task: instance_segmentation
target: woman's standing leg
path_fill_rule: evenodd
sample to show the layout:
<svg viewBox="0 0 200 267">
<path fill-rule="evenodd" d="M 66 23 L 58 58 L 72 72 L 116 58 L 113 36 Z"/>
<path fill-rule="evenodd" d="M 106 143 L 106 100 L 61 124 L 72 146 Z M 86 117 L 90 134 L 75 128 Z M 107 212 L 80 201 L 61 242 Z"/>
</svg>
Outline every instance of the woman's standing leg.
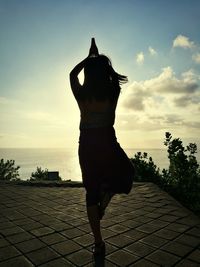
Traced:
<svg viewBox="0 0 200 267">
<path fill-rule="evenodd" d="M 100 244 L 102 242 L 102 238 L 100 226 L 100 224 L 99 209 L 98 205 L 94 205 L 90 206 L 87 206 L 87 213 L 89 222 L 93 233 L 95 242 L 96 244 Z"/>
</svg>

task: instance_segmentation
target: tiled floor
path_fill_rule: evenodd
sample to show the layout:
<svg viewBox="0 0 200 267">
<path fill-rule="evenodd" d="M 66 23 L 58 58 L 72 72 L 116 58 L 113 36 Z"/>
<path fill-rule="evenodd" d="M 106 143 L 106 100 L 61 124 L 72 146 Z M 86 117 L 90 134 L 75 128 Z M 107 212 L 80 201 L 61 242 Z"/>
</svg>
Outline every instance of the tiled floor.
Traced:
<svg viewBox="0 0 200 267">
<path fill-rule="evenodd" d="M 85 192 L 83 188 L 39 187 L 17 185 L 1 184 L 0 189 L 0 267 L 25 267 L 38 266 L 45 267 L 94 266 L 91 250 L 93 239 L 87 219 L 85 208 Z M 126 266 L 141 267 L 168 266 L 187 267 L 200 266 L 200 219 L 181 205 L 166 193 L 160 190 L 156 185 L 149 183 L 134 184 L 133 189 L 129 195 L 115 195 L 111 202 L 102 221 L 102 231 L 106 244 L 106 258 L 103 266 Z"/>
</svg>

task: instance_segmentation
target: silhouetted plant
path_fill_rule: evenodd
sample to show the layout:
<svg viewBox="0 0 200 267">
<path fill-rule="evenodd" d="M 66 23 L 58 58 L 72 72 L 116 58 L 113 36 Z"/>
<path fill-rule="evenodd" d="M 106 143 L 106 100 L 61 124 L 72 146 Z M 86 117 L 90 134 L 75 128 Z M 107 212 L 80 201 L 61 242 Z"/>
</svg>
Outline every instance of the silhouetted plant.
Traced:
<svg viewBox="0 0 200 267">
<path fill-rule="evenodd" d="M 2 160 L 1 158 L 0 163 L 0 179 L 3 180 L 20 180 L 18 171 L 20 167 L 21 166 L 14 166 L 15 164 L 15 160 L 7 160 L 5 163 L 3 158 Z"/>
<path fill-rule="evenodd" d="M 172 139 L 172 134 L 166 131 L 164 144 L 168 147 L 168 157 L 170 162 L 168 170 L 163 169 L 162 174 L 163 186 L 175 196 L 182 200 L 185 204 L 187 202 L 191 207 L 195 205 L 200 206 L 200 170 L 199 165 L 194 154 L 197 153 L 197 146 L 195 143 L 191 143 L 185 148 L 182 143 L 182 141 L 178 138 Z"/>
<path fill-rule="evenodd" d="M 37 169 L 34 173 L 33 171 L 30 178 L 30 181 L 35 181 L 48 180 L 48 169 L 42 170 L 42 169 L 41 167 L 37 167 Z"/>
<path fill-rule="evenodd" d="M 195 156 L 195 153 L 197 153 L 197 146 L 195 143 L 191 143 L 185 148 L 179 138 L 172 139 L 172 134 L 166 131 L 164 145 L 168 147 L 169 169 L 163 169 L 160 175 L 159 169 L 154 163 L 150 156 L 148 160 L 147 153 L 137 152 L 132 160 L 135 166 L 136 174 L 135 181 L 148 181 L 157 183 L 160 187 L 164 189 L 170 193 L 179 200 L 185 205 L 200 214 L 200 168 Z"/>
<path fill-rule="evenodd" d="M 30 179 L 30 181 L 49 181 L 48 174 L 48 169 L 42 170 L 41 167 L 37 167 L 37 168 L 36 172 L 32 172 Z M 59 177 L 53 179 L 53 180 L 51 178 L 51 181 L 61 181 L 62 180 L 60 176 L 57 176 Z"/>
<path fill-rule="evenodd" d="M 154 163 L 151 156 L 148 159 L 148 155 L 145 151 L 143 154 L 141 152 L 137 152 L 131 160 L 133 163 L 135 167 L 136 173 L 135 180 L 140 181 L 149 181 L 159 183 L 160 179 L 159 169 Z"/>
</svg>

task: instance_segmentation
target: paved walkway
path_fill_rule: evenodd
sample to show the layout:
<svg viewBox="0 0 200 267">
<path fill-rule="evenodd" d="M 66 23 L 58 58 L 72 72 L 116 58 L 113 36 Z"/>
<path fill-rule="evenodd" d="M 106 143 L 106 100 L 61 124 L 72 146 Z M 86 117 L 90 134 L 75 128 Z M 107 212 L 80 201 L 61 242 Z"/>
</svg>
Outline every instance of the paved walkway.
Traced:
<svg viewBox="0 0 200 267">
<path fill-rule="evenodd" d="M 34 266 L 51 267 L 83 266 L 88 267 L 93 266 L 91 248 L 93 240 L 88 223 L 85 210 L 84 188 L 59 188 L 10 185 L 0 185 L 0 267 L 29 267 Z M 105 261 L 105 267 L 120 266 L 147 267 L 166 266 L 189 267 L 200 266 L 200 219 L 182 206 L 166 193 L 160 190 L 156 185 L 149 183 L 137 184 L 129 195 L 116 195 L 113 199 L 102 222 L 103 236 L 106 241 L 107 253 Z"/>
</svg>

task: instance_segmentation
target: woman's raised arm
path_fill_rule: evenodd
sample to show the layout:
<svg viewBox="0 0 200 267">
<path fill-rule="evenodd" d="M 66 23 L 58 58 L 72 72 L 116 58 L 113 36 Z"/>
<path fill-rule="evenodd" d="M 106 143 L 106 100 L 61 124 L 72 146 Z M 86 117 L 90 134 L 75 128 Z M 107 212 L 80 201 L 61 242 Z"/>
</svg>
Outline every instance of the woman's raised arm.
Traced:
<svg viewBox="0 0 200 267">
<path fill-rule="evenodd" d="M 81 85 L 79 82 L 78 75 L 84 67 L 86 62 L 88 58 L 89 57 L 87 57 L 74 67 L 72 71 L 70 73 L 70 82 L 72 91 L 75 97 L 77 96 L 79 89 L 80 91 Z"/>
</svg>

